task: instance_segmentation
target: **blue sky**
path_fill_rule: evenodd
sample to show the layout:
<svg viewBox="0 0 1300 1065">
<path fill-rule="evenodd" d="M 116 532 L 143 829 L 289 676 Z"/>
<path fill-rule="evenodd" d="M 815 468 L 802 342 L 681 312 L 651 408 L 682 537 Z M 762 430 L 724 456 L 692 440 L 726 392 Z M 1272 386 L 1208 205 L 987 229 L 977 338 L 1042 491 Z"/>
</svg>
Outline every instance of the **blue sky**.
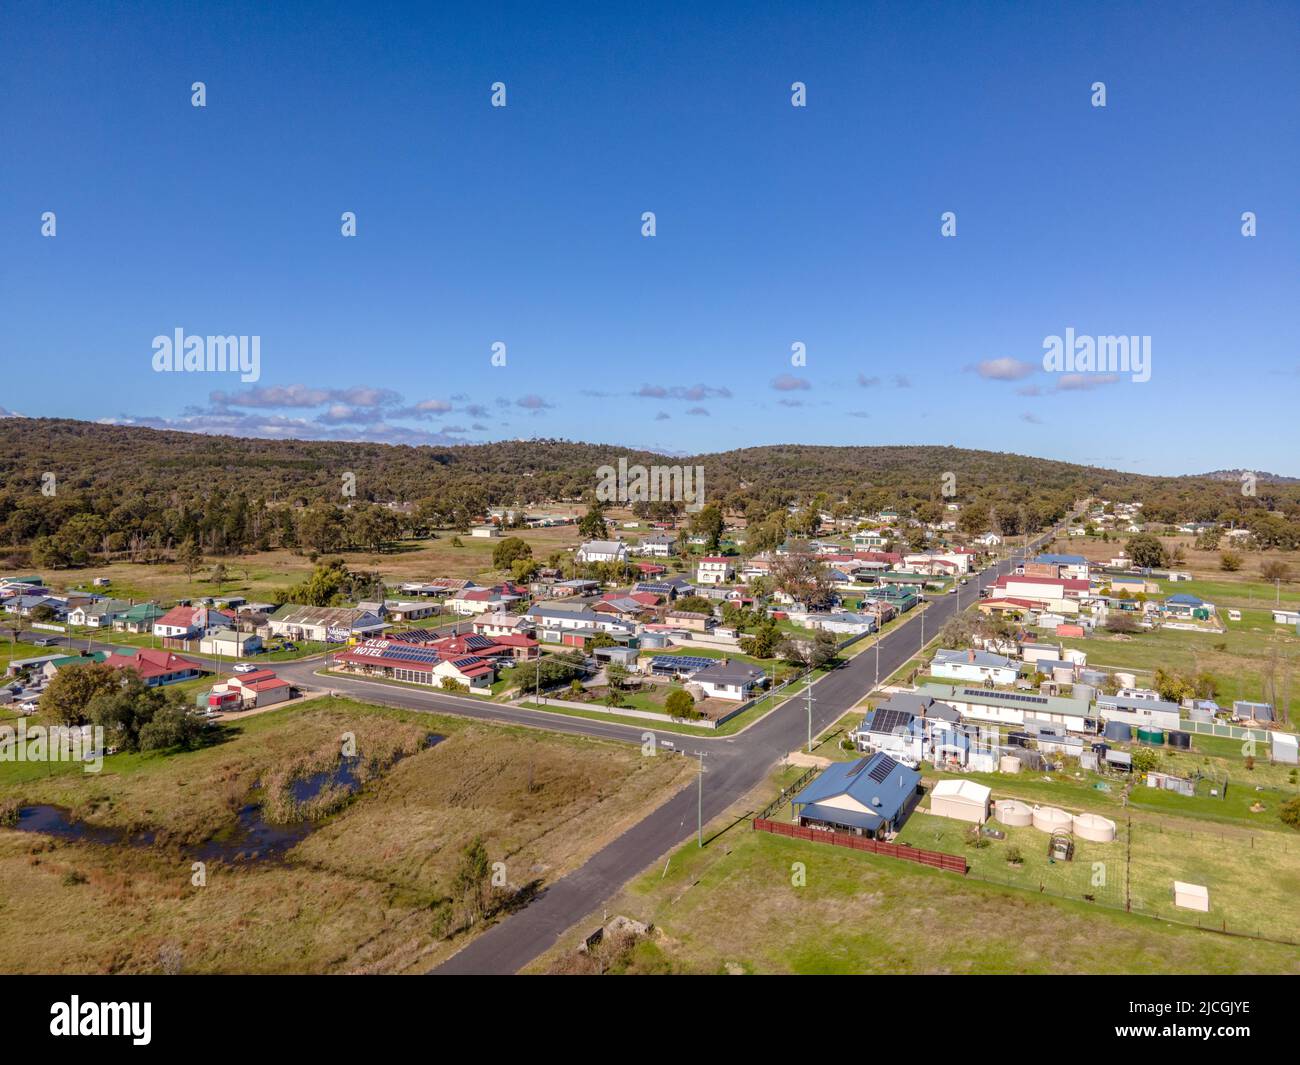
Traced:
<svg viewBox="0 0 1300 1065">
<path fill-rule="evenodd" d="M 632 14 L 610 5 L 256 5 L 32 4 L 8 3 L 0 46 L 0 411 L 261 435 L 445 443 L 547 435 L 690 453 L 772 443 L 945 444 L 1048 456 L 1155 474 L 1242 467 L 1300 475 L 1300 209 L 1300 4 L 978 4 L 666 5 Z M 1044 336 L 1077 333 L 1151 336 L 1151 381 L 1041 372 Z M 152 371 L 152 338 L 175 331 L 261 337 L 261 377 Z M 340 235 L 342 212 L 356 212 L 358 236 Z M 207 84 L 207 107 L 191 107 L 192 82 Z M 807 107 L 791 107 L 792 82 L 807 84 Z M 940 236 L 942 212 L 956 212 L 957 236 Z M 1241 236 L 1242 212 L 1256 212 L 1258 236 Z M 641 212 L 656 212 L 657 235 L 641 236 Z M 44 211 L 56 212 L 57 236 L 40 235 Z M 506 343 L 506 367 L 489 364 L 493 342 Z M 1106 83 L 1107 107 L 1091 106 L 1093 82 Z M 490 106 L 495 81 L 506 83 L 507 107 Z M 792 343 L 806 344 L 807 366 L 790 365 Z"/>
</svg>

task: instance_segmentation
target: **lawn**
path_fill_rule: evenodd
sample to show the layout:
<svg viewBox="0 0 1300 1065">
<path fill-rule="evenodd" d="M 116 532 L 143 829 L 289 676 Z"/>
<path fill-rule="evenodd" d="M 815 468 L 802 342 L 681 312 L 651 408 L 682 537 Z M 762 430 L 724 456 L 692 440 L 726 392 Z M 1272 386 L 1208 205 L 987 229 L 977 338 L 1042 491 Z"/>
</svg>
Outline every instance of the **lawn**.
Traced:
<svg viewBox="0 0 1300 1065">
<path fill-rule="evenodd" d="M 1293 717 L 1300 714 L 1300 686 L 1297 665 L 1300 660 L 1300 638 L 1291 630 L 1262 621 L 1269 616 L 1261 612 L 1243 612 L 1242 622 L 1227 622 L 1227 632 L 1217 634 L 1165 629 L 1141 632 L 1127 637 L 1099 632 L 1090 638 L 1052 640 L 1070 648 L 1086 651 L 1089 666 L 1138 672 L 1140 684 L 1149 682 L 1157 667 L 1185 673 L 1210 672 L 1217 678 L 1219 705 L 1230 705 L 1234 699 L 1265 700 L 1264 677 L 1271 669 L 1281 690 L 1291 690 L 1290 706 Z"/>
<path fill-rule="evenodd" d="M 637 947 L 623 971 L 693 973 L 1191 973 L 1300 972 L 1300 951 L 1293 947 L 1224 936 L 1099 906 L 1000 886 L 883 857 L 754 832 L 735 810 L 718 820 L 704 850 L 689 842 L 640 876 L 596 914 L 562 937 L 560 945 L 529 967 L 532 972 L 561 967 L 580 936 L 608 912 L 654 923 L 655 932 Z M 803 771 L 794 769 L 772 783 L 768 795 Z M 751 796 L 745 808 L 758 809 L 762 798 Z"/>
<path fill-rule="evenodd" d="M 687 759 L 644 758 L 636 747 L 373 706 L 345 699 L 318 699 L 251 717 L 224 731 L 223 741 L 189 753 L 111 756 L 98 776 L 74 768 L 46 776 L 26 776 L 15 763 L 0 763 L 0 801 L 58 803 L 99 825 L 155 829 L 168 841 L 151 847 L 67 842 L 0 827 L 0 970 L 8 972 L 158 972 L 160 949 L 177 946 L 187 972 L 424 972 L 449 955 L 465 939 L 452 897 L 452 882 L 466 844 L 479 835 L 512 888 L 549 884 L 573 869 L 692 777 Z M 240 806 L 259 799 L 258 783 L 312 756 L 335 753 L 342 737 L 351 732 L 362 755 L 428 731 L 447 738 L 391 766 L 277 862 L 210 863 L 204 887 L 193 886 L 190 857 L 175 847 L 226 830 Z"/>
<path fill-rule="evenodd" d="M 112 585 L 99 591 L 117 598 L 173 602 L 179 598 L 243 596 L 252 601 L 279 601 L 285 589 L 309 576 L 314 566 L 308 558 L 285 549 L 226 558 L 208 558 L 191 579 L 178 564 L 169 563 L 152 564 L 117 562 L 72 570 L 42 572 L 42 577 L 57 591 L 91 586 L 95 577 L 110 577 Z M 381 553 L 362 551 L 339 552 L 351 570 L 378 571 L 389 586 L 436 577 L 460 577 L 488 581 L 506 576 L 492 570 L 492 552 L 501 539 L 477 538 L 450 530 L 439 530 L 436 538 L 397 543 L 395 549 Z M 543 563 L 550 554 L 573 547 L 582 540 L 575 525 L 550 528 L 514 530 L 506 535 L 519 536 L 531 546 L 534 557 Z M 229 577 L 219 585 L 206 579 L 214 563 L 224 563 Z M 461 546 L 453 546 L 458 537 Z"/>
</svg>

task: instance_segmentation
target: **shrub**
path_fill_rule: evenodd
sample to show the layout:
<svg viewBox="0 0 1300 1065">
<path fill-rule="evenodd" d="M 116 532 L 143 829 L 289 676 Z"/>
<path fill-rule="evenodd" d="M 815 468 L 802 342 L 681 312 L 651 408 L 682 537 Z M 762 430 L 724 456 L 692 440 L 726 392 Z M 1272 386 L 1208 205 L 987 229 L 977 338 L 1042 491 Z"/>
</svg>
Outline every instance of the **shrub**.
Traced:
<svg viewBox="0 0 1300 1065">
<path fill-rule="evenodd" d="M 1300 797 L 1289 799 L 1279 807 L 1279 818 L 1285 824 L 1300 831 Z"/>
</svg>

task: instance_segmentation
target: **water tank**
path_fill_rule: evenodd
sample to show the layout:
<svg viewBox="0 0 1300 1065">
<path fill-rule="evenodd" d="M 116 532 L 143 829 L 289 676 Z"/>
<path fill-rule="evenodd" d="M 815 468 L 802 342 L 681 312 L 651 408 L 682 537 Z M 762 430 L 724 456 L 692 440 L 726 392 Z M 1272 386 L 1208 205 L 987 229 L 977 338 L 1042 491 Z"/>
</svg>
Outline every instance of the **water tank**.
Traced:
<svg viewBox="0 0 1300 1065">
<path fill-rule="evenodd" d="M 998 822 L 1009 827 L 1026 827 L 1032 824 L 1033 818 L 1033 813 L 1030 807 L 1026 804 L 1017 800 L 1005 799 L 995 802 L 995 817 Z"/>
<path fill-rule="evenodd" d="M 1112 842 L 1116 835 L 1116 823 L 1097 814 L 1089 813 L 1076 815 L 1073 819 L 1073 831 L 1080 838 L 1086 840 L 1105 843 Z"/>
<path fill-rule="evenodd" d="M 1136 678 L 1135 674 L 1126 672 L 1116 672 L 1114 675 L 1116 682 L 1120 687 L 1127 688 L 1132 688 L 1136 686 Z"/>
<path fill-rule="evenodd" d="M 1138 741 L 1144 744 L 1155 746 L 1162 746 L 1165 741 L 1163 730 L 1155 728 L 1145 727 L 1138 727 L 1137 734 Z"/>
<path fill-rule="evenodd" d="M 1019 773 L 1021 769 L 1021 759 L 1012 755 L 1003 755 L 999 761 L 999 772 L 1004 773 Z"/>
<path fill-rule="evenodd" d="M 1180 749 L 1190 749 L 1191 745 L 1191 734 L 1179 731 L 1170 731 L 1167 736 L 1168 743 L 1172 747 Z"/>
<path fill-rule="evenodd" d="M 1133 733 L 1132 726 L 1126 723 L 1117 721 L 1109 721 L 1104 726 L 1103 735 L 1107 740 L 1126 742 L 1131 741 Z"/>
<path fill-rule="evenodd" d="M 1094 701 L 1096 697 L 1096 689 L 1092 685 L 1081 683 L 1077 683 L 1073 685 L 1072 697 L 1090 702 Z"/>
<path fill-rule="evenodd" d="M 1059 808 L 1048 806 L 1035 806 L 1032 812 L 1032 823 L 1035 828 L 1048 833 L 1067 832 L 1071 830 L 1073 823 L 1073 817 L 1067 812 Z"/>
</svg>

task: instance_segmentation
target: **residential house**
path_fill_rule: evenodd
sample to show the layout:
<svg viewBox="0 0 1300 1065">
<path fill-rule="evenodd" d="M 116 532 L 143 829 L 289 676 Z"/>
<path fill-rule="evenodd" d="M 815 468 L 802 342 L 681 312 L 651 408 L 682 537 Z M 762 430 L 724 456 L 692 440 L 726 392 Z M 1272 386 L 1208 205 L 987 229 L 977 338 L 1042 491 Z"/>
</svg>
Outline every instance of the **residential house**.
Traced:
<svg viewBox="0 0 1300 1065">
<path fill-rule="evenodd" d="M 971 648 L 963 650 L 943 649 L 936 651 L 930 672 L 934 676 L 949 679 L 974 682 L 989 682 L 1000 685 L 1009 686 L 1015 684 L 1019 671 L 1018 664 L 1010 658 Z"/>
<path fill-rule="evenodd" d="M 205 670 L 201 664 L 164 649 L 142 649 L 130 652 L 114 651 L 106 660 L 107 664 L 117 669 L 132 669 L 140 676 L 146 686 L 155 687 L 197 678 L 203 675 Z"/>
<path fill-rule="evenodd" d="M 584 563 L 625 563 L 628 559 L 627 545 L 621 540 L 613 541 L 590 541 L 582 544 L 577 550 L 575 556 L 578 561 Z"/>
<path fill-rule="evenodd" d="M 477 616 L 471 624 L 472 631 L 477 635 L 491 637 L 510 635 L 532 635 L 536 629 L 534 623 L 523 615 L 497 612 Z"/>
<path fill-rule="evenodd" d="M 696 571 L 696 583 L 701 586 L 708 585 L 715 585 L 727 583 L 735 579 L 734 560 L 723 556 L 705 556 L 697 560 Z"/>
<path fill-rule="evenodd" d="M 1007 692 L 979 687 L 958 685 L 925 684 L 917 690 L 917 694 L 928 696 L 947 703 L 958 710 L 964 721 L 1019 726 L 1034 722 L 1063 725 L 1070 732 L 1095 732 L 1092 703 L 1087 699 L 1016 692 Z"/>
<path fill-rule="evenodd" d="M 199 640 L 199 651 L 204 654 L 215 655 L 224 657 L 241 658 L 260 653 L 263 648 L 262 638 L 258 635 L 227 628 L 215 629 Z"/>
<path fill-rule="evenodd" d="M 766 683 L 767 677 L 762 669 L 743 663 L 731 663 L 724 659 L 689 675 L 690 683 L 699 685 L 707 697 L 739 702 L 746 700 L 755 689 L 761 687 Z"/>
<path fill-rule="evenodd" d="M 662 534 L 653 534 L 642 538 L 637 548 L 637 554 L 646 557 L 668 558 L 677 555 L 676 538 Z"/>
<path fill-rule="evenodd" d="M 163 640 L 164 647 L 185 647 L 188 643 L 202 638 L 219 629 L 233 627 L 235 622 L 234 614 L 224 612 L 205 606 L 175 606 L 153 624 L 153 634 Z"/>
<path fill-rule="evenodd" d="M 1204 600 L 1197 596 L 1189 593 L 1178 593 L 1167 598 L 1162 605 L 1163 612 L 1166 616 L 1185 619 L 1206 620 L 1214 616 L 1216 609 L 1214 604 Z"/>
<path fill-rule="evenodd" d="M 918 772 L 903 765 L 886 754 L 879 752 L 852 762 L 834 762 L 792 799 L 795 820 L 802 826 L 849 833 L 878 839 L 896 833 L 917 802 L 921 777 Z"/>
<path fill-rule="evenodd" d="M 89 628 L 106 628 L 111 626 L 116 618 L 124 614 L 132 608 L 128 601 L 113 599 L 103 599 L 91 603 L 77 606 L 68 612 L 67 620 L 70 625 Z"/>
<path fill-rule="evenodd" d="M 131 607 L 123 613 L 113 618 L 112 627 L 114 631 L 138 634 L 152 631 L 154 624 L 165 615 L 165 611 L 153 603 L 142 603 Z"/>
<path fill-rule="evenodd" d="M 1042 554 L 1023 564 L 1023 574 L 1029 576 L 1042 576 L 1080 580 L 1089 580 L 1090 564 L 1084 556 L 1075 554 Z"/>
<path fill-rule="evenodd" d="M 267 623 L 271 634 L 293 640 L 341 643 L 353 639 L 364 639 L 377 636 L 388 626 L 376 613 L 350 607 L 316 607 L 286 604 L 269 617 Z"/>
<path fill-rule="evenodd" d="M 48 660 L 42 665 L 40 670 L 47 679 L 51 679 L 61 670 L 70 666 L 78 666 L 92 663 L 97 664 L 104 663 L 108 656 L 108 652 L 95 652 L 90 654 L 65 655 Z"/>
</svg>

